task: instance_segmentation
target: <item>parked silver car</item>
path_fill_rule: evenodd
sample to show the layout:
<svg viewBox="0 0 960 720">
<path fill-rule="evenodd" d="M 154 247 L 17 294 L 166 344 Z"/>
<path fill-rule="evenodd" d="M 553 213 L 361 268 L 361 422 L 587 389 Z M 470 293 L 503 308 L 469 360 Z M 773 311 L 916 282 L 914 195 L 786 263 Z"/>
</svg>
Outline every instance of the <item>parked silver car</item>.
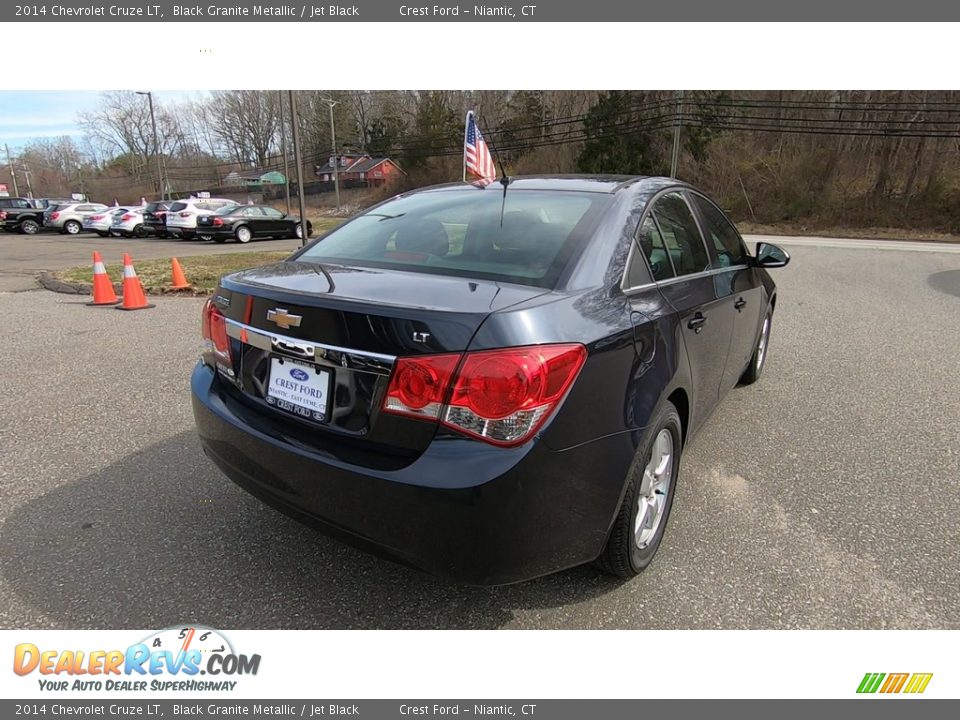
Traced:
<svg viewBox="0 0 960 720">
<path fill-rule="evenodd" d="M 84 202 L 65 205 L 57 205 L 48 207 L 44 212 L 43 219 L 44 228 L 54 228 L 65 234 L 76 235 L 83 229 L 83 221 L 85 216 L 109 209 L 106 205 L 95 203 Z"/>
</svg>

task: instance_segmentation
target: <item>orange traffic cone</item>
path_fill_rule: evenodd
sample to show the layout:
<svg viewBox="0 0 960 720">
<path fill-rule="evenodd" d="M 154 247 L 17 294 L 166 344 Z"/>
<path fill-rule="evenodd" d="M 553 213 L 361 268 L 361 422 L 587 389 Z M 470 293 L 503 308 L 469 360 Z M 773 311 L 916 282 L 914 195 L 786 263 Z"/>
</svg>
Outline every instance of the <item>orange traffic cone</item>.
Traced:
<svg viewBox="0 0 960 720">
<path fill-rule="evenodd" d="M 106 306 L 118 304 L 120 301 L 116 294 L 112 283 L 105 269 L 105 267 L 99 252 L 93 251 L 93 300 L 86 304 L 92 306 Z"/>
<path fill-rule="evenodd" d="M 172 261 L 172 283 L 171 288 L 176 290 L 185 289 L 189 289 L 191 286 L 187 280 L 180 264 L 177 258 L 173 256 Z"/>
<path fill-rule="evenodd" d="M 144 291 L 143 287 L 138 278 L 135 271 L 132 260 L 129 254 L 125 253 L 123 257 L 123 303 L 116 309 L 127 310 L 135 310 L 155 307 L 155 305 L 148 303 Z"/>
</svg>

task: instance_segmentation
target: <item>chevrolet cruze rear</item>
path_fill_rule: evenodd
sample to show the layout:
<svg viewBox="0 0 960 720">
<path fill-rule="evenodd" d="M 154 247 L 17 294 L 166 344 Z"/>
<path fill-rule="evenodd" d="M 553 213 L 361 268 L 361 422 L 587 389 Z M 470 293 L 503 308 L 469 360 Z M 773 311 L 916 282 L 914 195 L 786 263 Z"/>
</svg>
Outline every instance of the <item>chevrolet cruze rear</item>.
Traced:
<svg viewBox="0 0 960 720">
<path fill-rule="evenodd" d="M 691 189 L 661 178 L 523 178 L 485 188 L 471 185 L 445 186 L 399 196 L 365 212 L 283 262 L 225 277 L 203 310 L 202 333 L 206 346 L 192 379 L 195 418 L 205 451 L 234 482 L 275 507 L 341 538 L 434 573 L 472 584 L 511 583 L 598 559 L 604 568 L 627 577 L 645 568 L 659 545 L 671 507 L 682 447 L 701 420 L 698 408 L 713 406 L 722 392 L 720 377 L 691 378 L 681 314 L 666 300 L 659 283 L 722 287 L 729 275 L 731 292 L 756 287 L 755 331 L 743 331 L 739 359 L 768 336 L 775 289 L 765 270 L 742 253 L 721 257 Z M 726 296 L 703 302 L 716 321 L 708 349 L 722 366 L 735 333 L 733 321 L 717 309 Z M 637 231 L 644 214 L 661 228 L 683 211 L 690 215 L 660 238 L 662 253 L 641 243 Z M 653 278 L 650 264 L 669 263 L 671 277 Z M 682 269 L 693 240 L 699 244 L 690 273 Z"/>
</svg>

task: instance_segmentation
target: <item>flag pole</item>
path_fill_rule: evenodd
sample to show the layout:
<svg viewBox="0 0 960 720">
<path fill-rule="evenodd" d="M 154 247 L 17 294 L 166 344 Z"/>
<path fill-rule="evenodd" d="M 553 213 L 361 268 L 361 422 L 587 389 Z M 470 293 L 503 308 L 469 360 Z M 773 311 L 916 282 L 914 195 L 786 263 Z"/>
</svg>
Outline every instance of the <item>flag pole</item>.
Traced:
<svg viewBox="0 0 960 720">
<path fill-rule="evenodd" d="M 473 110 L 468 110 L 465 117 L 464 132 L 463 152 L 462 167 L 462 181 L 466 183 L 466 145 L 467 135 L 470 119 L 473 114 Z"/>
</svg>

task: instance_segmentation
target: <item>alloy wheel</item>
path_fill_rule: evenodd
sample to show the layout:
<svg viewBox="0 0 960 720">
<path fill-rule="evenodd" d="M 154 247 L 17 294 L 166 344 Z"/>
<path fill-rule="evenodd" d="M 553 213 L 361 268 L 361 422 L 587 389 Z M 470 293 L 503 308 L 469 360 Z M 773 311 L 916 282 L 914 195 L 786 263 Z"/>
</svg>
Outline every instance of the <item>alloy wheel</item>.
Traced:
<svg viewBox="0 0 960 720">
<path fill-rule="evenodd" d="M 634 539 L 638 548 L 643 549 L 647 547 L 656 535 L 662 521 L 667 503 L 667 494 L 670 490 L 674 457 L 674 442 L 672 432 L 667 428 L 662 428 L 658 434 L 652 445 L 650 458 L 643 472 L 638 497 L 638 506 L 634 526 Z"/>
</svg>

